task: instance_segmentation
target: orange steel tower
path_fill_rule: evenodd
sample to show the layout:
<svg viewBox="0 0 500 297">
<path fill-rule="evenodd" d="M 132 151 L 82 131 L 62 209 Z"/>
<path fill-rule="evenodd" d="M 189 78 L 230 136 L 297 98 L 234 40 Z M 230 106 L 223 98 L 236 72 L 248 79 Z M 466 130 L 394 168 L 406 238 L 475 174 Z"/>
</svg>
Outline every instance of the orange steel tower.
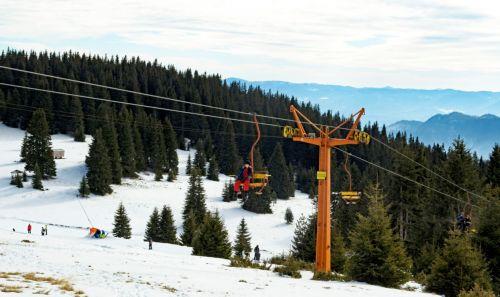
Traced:
<svg viewBox="0 0 500 297">
<path fill-rule="evenodd" d="M 353 145 L 366 142 L 369 138 L 366 133 L 361 132 L 357 129 L 361 117 L 365 112 L 364 107 L 338 126 L 331 129 L 326 126 L 318 126 L 312 122 L 303 114 L 292 105 L 290 109 L 298 128 L 285 127 L 284 132 L 284 137 L 289 137 L 296 141 L 318 146 L 319 148 L 319 169 L 317 173 L 318 185 L 317 222 L 315 267 L 317 272 L 331 272 L 330 254 L 331 230 L 330 206 L 331 204 L 331 148 L 336 146 Z M 356 118 L 345 138 L 331 138 L 332 134 L 351 121 L 355 116 Z M 315 129 L 319 133 L 319 137 L 314 133 L 307 134 L 302 124 L 301 118 Z"/>
</svg>

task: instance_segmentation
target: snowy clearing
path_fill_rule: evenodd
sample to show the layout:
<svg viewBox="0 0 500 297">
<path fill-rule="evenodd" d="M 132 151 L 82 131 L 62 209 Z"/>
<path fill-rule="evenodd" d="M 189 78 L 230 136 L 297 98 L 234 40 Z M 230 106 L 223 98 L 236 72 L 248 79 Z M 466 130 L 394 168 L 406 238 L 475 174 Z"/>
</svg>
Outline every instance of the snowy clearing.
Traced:
<svg viewBox="0 0 500 297">
<path fill-rule="evenodd" d="M 5 293 L 14 296 L 29 296 L 38 292 L 47 292 L 52 296 L 74 294 L 81 290 L 88 296 L 158 296 L 162 295 L 183 296 L 274 296 L 284 294 L 288 296 L 318 296 L 334 294 L 338 296 L 429 296 L 428 294 L 383 288 L 355 282 L 320 282 L 310 280 L 312 274 L 304 271 L 300 280 L 280 277 L 273 272 L 229 267 L 229 261 L 220 259 L 190 256 L 191 249 L 187 247 L 154 243 L 154 251 L 147 250 L 147 244 L 142 241 L 147 221 L 154 207 L 160 207 L 165 204 L 172 208 L 177 228 L 181 233 L 182 211 L 189 178 L 184 173 L 188 155 L 187 151 L 178 151 L 180 174 L 178 180 L 172 183 L 164 181 L 155 182 L 152 174 L 142 173 L 138 179 L 124 179 L 122 185 L 113 186 L 114 193 L 105 197 L 93 196 L 87 199 L 76 199 L 78 185 L 85 172 L 84 162 L 90 138 L 84 143 L 76 143 L 67 135 L 53 135 L 53 147 L 66 150 L 66 159 L 56 160 L 57 178 L 43 183 L 47 191 L 32 190 L 29 180 L 21 190 L 10 184 L 10 172 L 16 169 L 23 170 L 24 164 L 18 162 L 23 131 L 0 125 L 0 290 L 7 285 L 18 287 L 23 293 Z M 230 239 L 234 240 L 238 223 L 244 217 L 247 221 L 252 237 L 252 245 L 259 244 L 264 258 L 289 251 L 295 226 L 284 224 L 284 214 L 287 207 L 291 208 L 296 219 L 302 214 L 309 215 L 313 209 L 307 195 L 297 192 L 296 197 L 286 201 L 279 201 L 272 206 L 273 214 L 254 214 L 241 209 L 239 202 L 226 203 L 221 200 L 222 188 L 228 177 L 221 175 L 220 182 L 204 181 L 208 210 L 219 210 L 229 231 Z M 83 205 L 95 227 L 111 231 L 114 213 L 120 201 L 124 203 L 131 221 L 133 239 L 127 240 L 110 237 L 103 240 L 90 239 L 86 237 L 89 224 L 79 204 Z M 48 282 L 25 279 L 23 273 L 38 272 L 37 277 L 50 277 L 67 282 L 74 287 L 74 291 L 65 291 Z M 47 237 L 40 236 L 41 226 L 49 224 Z M 33 224 L 33 234 L 26 234 L 27 223 Z M 3 277 L 1 272 L 22 272 Z"/>
</svg>

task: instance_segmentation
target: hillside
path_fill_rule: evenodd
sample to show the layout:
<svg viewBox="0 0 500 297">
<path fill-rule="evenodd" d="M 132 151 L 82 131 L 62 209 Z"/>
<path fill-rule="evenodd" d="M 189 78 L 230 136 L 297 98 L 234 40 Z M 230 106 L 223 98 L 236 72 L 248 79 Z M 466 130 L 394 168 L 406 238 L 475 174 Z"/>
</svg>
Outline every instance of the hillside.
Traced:
<svg viewBox="0 0 500 297">
<path fill-rule="evenodd" d="M 274 295 L 278 292 L 291 296 L 318 295 L 335 290 L 337 296 L 363 296 L 368 293 L 373 296 L 422 296 L 428 294 L 414 293 L 384 288 L 353 282 L 344 283 L 336 282 L 327 283 L 311 281 L 311 274 L 305 271 L 303 279 L 299 280 L 279 277 L 273 272 L 230 268 L 227 260 L 190 256 L 191 248 L 165 244 L 154 244 L 154 251 L 148 251 L 143 239 L 145 224 L 153 208 L 166 204 L 173 209 L 176 225 L 180 226 L 182 209 L 188 178 L 184 173 L 188 152 L 178 150 L 181 173 L 177 182 L 171 183 L 153 181 L 152 175 L 142 174 L 135 180 L 125 180 L 121 186 L 113 186 L 114 193 L 106 197 L 92 196 L 87 199 L 79 199 L 75 196 L 78 183 L 85 170 L 83 161 L 87 152 L 87 143 L 75 143 L 70 136 L 53 135 L 53 147 L 66 150 L 66 159 L 57 160 L 58 178 L 44 183 L 48 190 L 43 192 L 32 189 L 28 182 L 22 190 L 8 184 L 11 170 L 23 168 L 22 164 L 17 162 L 23 131 L 0 125 L 0 215 L 0 272 L 39 272 L 46 276 L 68 279 L 77 289 L 81 289 L 89 296 L 158 296 L 169 292 L 177 296 L 217 296 L 224 295 L 253 296 Z M 204 181 L 207 197 L 207 205 L 210 210 L 218 209 L 225 221 L 231 240 L 235 238 L 235 229 L 240 219 L 245 216 L 252 234 L 252 243 L 260 245 L 266 258 L 289 250 L 294 226 L 285 224 L 283 218 L 286 207 L 290 207 L 296 217 L 310 214 L 313 208 L 307 196 L 297 192 L 296 197 L 286 201 L 281 200 L 272 206 L 274 214 L 258 215 L 242 210 L 238 202 L 226 203 L 221 201 L 221 190 L 228 177 L 221 175 L 221 182 Z M 94 226 L 111 231 L 114 211 L 121 200 L 130 215 L 133 235 L 131 241 L 110 237 L 104 240 L 95 240 L 86 238 L 88 223 L 79 203 L 83 205 Z M 42 224 L 49 224 L 49 236 L 42 238 L 39 234 Z M 31 235 L 24 234 L 27 223 L 33 223 L 34 231 Z M 42 288 L 54 291 L 50 296 L 58 296 L 59 292 L 45 283 Z M 35 289 L 29 285 L 23 297 Z M 22 243 L 26 238 L 33 243 Z"/>
<path fill-rule="evenodd" d="M 291 96 L 319 105 L 322 110 L 330 109 L 344 115 L 348 115 L 362 106 L 366 108 L 367 112 L 365 119 L 372 122 L 377 121 L 386 125 L 403 120 L 418 120 L 422 121 L 438 113 L 453 111 L 460 111 L 475 115 L 480 115 L 488 113 L 500 114 L 500 92 L 472 92 L 449 89 L 430 90 L 393 88 L 389 87 L 381 88 L 359 88 L 346 86 L 309 83 L 294 83 L 279 81 L 248 81 L 237 78 L 227 78 L 228 83 L 235 81 L 248 85 L 258 86 L 263 90 L 282 93 Z"/>
<path fill-rule="evenodd" d="M 426 144 L 434 144 L 432 143 L 444 144 L 447 148 L 452 144 L 453 140 L 459 137 L 463 138 L 469 147 L 483 157 L 488 157 L 495 143 L 500 142 L 500 118 L 494 115 L 488 114 L 481 116 L 472 116 L 456 112 L 448 114 L 439 114 L 429 118 L 426 122 L 414 121 L 399 121 L 387 127 L 390 132 L 404 131 L 411 135 L 419 137 L 420 140 Z"/>
</svg>

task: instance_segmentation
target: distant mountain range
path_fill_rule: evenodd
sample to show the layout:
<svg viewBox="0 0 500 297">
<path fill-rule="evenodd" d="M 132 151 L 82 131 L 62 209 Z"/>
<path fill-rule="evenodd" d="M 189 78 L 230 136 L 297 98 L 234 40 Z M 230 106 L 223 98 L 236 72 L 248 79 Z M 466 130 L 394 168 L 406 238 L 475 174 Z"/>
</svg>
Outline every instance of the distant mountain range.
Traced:
<svg viewBox="0 0 500 297">
<path fill-rule="evenodd" d="M 283 93 L 314 104 L 318 104 L 324 110 L 338 111 L 345 116 L 357 111 L 361 107 L 366 107 L 365 121 L 375 121 L 387 125 L 403 120 L 415 120 L 424 121 L 436 114 L 456 111 L 478 116 L 489 113 L 500 116 L 500 92 L 471 92 L 448 89 L 426 90 L 393 88 L 389 87 L 381 88 L 358 88 L 346 86 L 309 83 L 294 83 L 279 81 L 249 81 L 237 78 L 227 78 L 228 82 L 236 81 L 246 85 L 258 86 L 263 90 Z"/>
<path fill-rule="evenodd" d="M 500 92 L 491 92 L 485 91 L 473 92 L 448 89 L 426 90 L 393 88 L 389 87 L 381 88 L 358 88 L 345 86 L 308 83 L 294 83 L 279 81 L 249 81 L 237 78 L 227 78 L 228 83 L 235 81 L 248 86 L 258 86 L 265 91 L 269 90 L 293 96 L 302 101 L 309 101 L 314 104 L 319 104 L 322 110 L 330 109 L 343 115 L 348 115 L 362 107 L 366 107 L 366 114 L 363 121 L 375 121 L 388 125 L 389 132 L 404 131 L 417 137 L 426 144 L 439 143 L 449 147 L 454 139 L 459 136 L 465 140 L 468 147 L 484 157 L 488 156 L 494 144 L 500 142 L 500 109 Z"/>
<path fill-rule="evenodd" d="M 415 136 L 418 136 L 421 141 L 427 144 L 439 143 L 449 147 L 455 138 L 460 137 L 464 139 L 468 147 L 475 151 L 481 156 L 486 157 L 490 154 L 495 143 L 500 143 L 500 118 L 494 115 L 488 114 L 481 116 L 472 116 L 456 112 L 446 114 L 440 114 L 433 116 L 424 122 L 403 120 L 388 126 L 388 132 L 404 131 Z"/>
</svg>

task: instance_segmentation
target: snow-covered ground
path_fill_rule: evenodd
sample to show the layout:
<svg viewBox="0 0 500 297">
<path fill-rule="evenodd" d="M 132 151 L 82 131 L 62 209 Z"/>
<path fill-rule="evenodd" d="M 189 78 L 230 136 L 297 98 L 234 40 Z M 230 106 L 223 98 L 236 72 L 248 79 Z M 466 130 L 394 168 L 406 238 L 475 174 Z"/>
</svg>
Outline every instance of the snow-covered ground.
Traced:
<svg viewBox="0 0 500 297">
<path fill-rule="evenodd" d="M 310 280 L 311 276 L 306 272 L 300 280 L 279 277 L 272 272 L 228 267 L 228 260 L 190 256 L 190 248 L 164 244 L 154 244 L 154 251 L 149 251 L 142 239 L 147 221 L 154 207 L 168 206 L 172 208 L 177 227 L 181 231 L 181 215 L 188 182 L 184 169 L 189 152 L 179 151 L 180 173 L 178 180 L 172 183 L 164 181 L 156 182 L 151 174 L 141 174 L 139 179 L 125 179 L 122 185 L 113 186 L 114 193 L 105 197 L 93 196 L 87 199 L 78 199 L 76 195 L 79 183 L 85 172 L 84 160 L 88 149 L 88 143 L 75 143 L 70 136 L 62 135 L 53 136 L 53 148 L 65 149 L 66 159 L 56 160 L 57 179 L 43 182 L 48 191 L 33 190 L 29 181 L 22 190 L 10 185 L 10 172 L 16 169 L 23 170 L 24 164 L 18 162 L 21 143 L 24 132 L 0 124 L 0 272 L 41 272 L 45 276 L 66 279 L 90 296 L 152 296 L 161 295 L 194 296 L 275 296 L 282 293 L 291 296 L 317 296 L 329 294 L 340 296 L 415 296 L 424 294 L 376 287 L 360 283 L 320 282 Z M 309 215 L 313 209 L 308 196 L 297 192 L 296 197 L 286 201 L 279 201 L 272 206 L 274 214 L 260 215 L 242 210 L 238 202 L 226 203 L 221 200 L 222 188 L 228 177 L 220 175 L 221 182 L 204 181 L 207 197 L 207 205 L 210 210 L 219 210 L 229 231 L 230 239 L 234 240 L 238 223 L 243 217 L 247 220 L 252 237 L 252 245 L 259 244 L 264 257 L 289 251 L 295 225 L 284 224 L 284 214 L 287 207 L 291 208 L 296 218 L 302 214 Z M 89 224 L 80 204 L 84 207 L 94 227 L 111 230 L 115 210 L 120 202 L 124 203 L 131 220 L 133 236 L 129 241 L 110 237 L 104 240 L 93 240 L 86 237 Z M 12 276 L 4 278 L 0 277 L 0 290 L 3 283 L 24 285 L 23 296 L 41 289 L 50 290 L 53 297 L 62 293 L 57 287 L 26 282 L 22 276 Z M 38 234 L 45 223 L 49 225 L 49 236 L 43 237 Z M 33 235 L 26 234 L 27 223 L 33 224 Z M 21 242 L 26 239 L 34 242 Z"/>
</svg>

